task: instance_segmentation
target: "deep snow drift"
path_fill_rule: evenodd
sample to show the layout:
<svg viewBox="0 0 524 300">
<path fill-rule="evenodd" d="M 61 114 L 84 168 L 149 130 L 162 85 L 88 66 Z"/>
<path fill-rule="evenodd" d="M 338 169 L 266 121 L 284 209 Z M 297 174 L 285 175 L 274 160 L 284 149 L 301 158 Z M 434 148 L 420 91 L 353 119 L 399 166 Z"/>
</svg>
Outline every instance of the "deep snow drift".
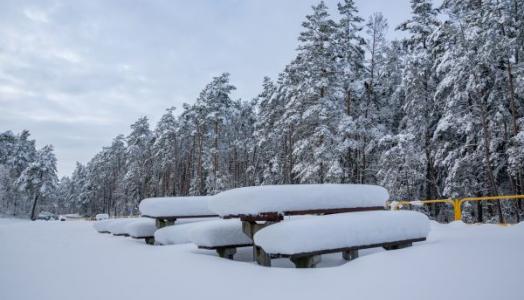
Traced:
<svg viewBox="0 0 524 300">
<path fill-rule="evenodd" d="M 274 260 L 272 268 L 262 267 L 250 262 L 251 248 L 241 248 L 237 256 L 242 261 L 231 261 L 217 257 L 214 251 L 200 250 L 191 244 L 167 246 L 148 246 L 141 240 L 98 233 L 92 228 L 93 222 L 79 221 L 38 221 L 0 220 L 0 299 L 12 300 L 106 299 L 243 299 L 248 296 L 250 300 L 265 299 L 444 299 L 495 299 L 516 300 L 524 299 L 524 294 L 521 285 L 524 262 L 522 255 L 524 248 L 524 224 L 507 227 L 492 225 L 467 225 L 460 223 L 444 225 L 432 223 L 428 241 L 419 243 L 410 248 L 386 252 L 380 249 L 363 250 L 359 259 L 345 263 L 339 255 L 325 255 L 318 269 L 303 269 L 283 268 L 293 266 L 286 260 Z"/>
</svg>

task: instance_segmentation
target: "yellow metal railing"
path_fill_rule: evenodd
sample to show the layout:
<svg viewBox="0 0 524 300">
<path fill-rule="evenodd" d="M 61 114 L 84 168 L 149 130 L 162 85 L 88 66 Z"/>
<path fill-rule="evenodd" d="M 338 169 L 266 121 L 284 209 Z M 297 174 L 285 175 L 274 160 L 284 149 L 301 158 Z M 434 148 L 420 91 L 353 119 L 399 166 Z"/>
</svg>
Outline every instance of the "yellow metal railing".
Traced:
<svg viewBox="0 0 524 300">
<path fill-rule="evenodd" d="M 408 201 L 404 200 L 400 201 L 394 201 L 400 206 L 408 205 L 412 205 L 442 203 L 447 203 L 453 206 L 454 214 L 454 220 L 459 222 L 462 218 L 462 203 L 470 201 L 487 201 L 510 200 L 524 200 L 524 195 L 508 195 L 504 196 L 497 196 L 475 197 L 471 197 L 452 199 L 451 198 L 447 199 L 426 200 Z M 398 209 L 398 207 L 395 208 Z"/>
</svg>

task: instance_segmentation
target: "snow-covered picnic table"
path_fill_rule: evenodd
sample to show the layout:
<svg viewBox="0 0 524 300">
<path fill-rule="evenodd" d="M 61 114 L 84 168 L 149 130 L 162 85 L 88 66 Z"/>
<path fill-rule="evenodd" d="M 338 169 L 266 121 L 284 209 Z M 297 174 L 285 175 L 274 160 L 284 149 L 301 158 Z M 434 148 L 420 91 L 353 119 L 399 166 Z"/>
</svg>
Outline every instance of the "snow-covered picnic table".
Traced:
<svg viewBox="0 0 524 300">
<path fill-rule="evenodd" d="M 384 210 L 385 204 L 389 196 L 387 190 L 382 187 L 373 185 L 347 184 L 304 184 L 300 185 L 271 185 L 239 188 L 226 191 L 215 195 L 213 200 L 209 202 L 209 209 L 226 219 L 237 218 L 242 221 L 242 230 L 252 241 L 256 232 L 267 226 L 282 221 L 285 216 L 314 215 L 325 215 L 352 212 Z M 257 262 L 264 257 L 258 257 L 259 252 L 253 251 Z"/>
<path fill-rule="evenodd" d="M 185 197 L 166 197 L 146 198 L 140 202 L 139 207 L 142 217 L 155 218 L 158 229 L 168 225 L 173 225 L 177 219 L 196 218 L 217 217 L 217 214 L 211 211 L 208 207 L 208 203 L 212 196 L 187 196 Z"/>
</svg>

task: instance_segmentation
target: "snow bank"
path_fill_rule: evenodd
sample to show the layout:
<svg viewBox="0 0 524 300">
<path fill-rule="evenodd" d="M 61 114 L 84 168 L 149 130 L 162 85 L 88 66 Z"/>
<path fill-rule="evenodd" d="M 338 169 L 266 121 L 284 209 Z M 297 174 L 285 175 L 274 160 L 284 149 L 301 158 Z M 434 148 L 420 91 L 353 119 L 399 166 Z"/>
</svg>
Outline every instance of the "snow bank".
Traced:
<svg viewBox="0 0 524 300">
<path fill-rule="evenodd" d="M 171 226 L 167 226 L 157 230 L 154 234 L 155 242 L 162 245 L 181 244 L 190 243 L 190 231 L 198 225 L 209 222 L 214 222 L 215 220 L 204 219 L 200 218 L 191 219 L 177 220 L 175 224 Z"/>
<path fill-rule="evenodd" d="M 141 201 L 139 207 L 140 212 L 143 216 L 154 217 L 171 217 L 176 216 L 180 217 L 187 216 L 201 216 L 216 215 L 208 209 L 208 201 L 213 197 L 209 196 L 191 196 L 189 197 L 168 197 L 148 198 Z"/>
<path fill-rule="evenodd" d="M 213 201 L 208 202 L 210 209 L 222 216 L 233 215 L 255 215 L 260 213 L 279 212 L 298 210 L 328 209 L 370 207 L 384 206 L 389 196 L 387 191 L 383 187 L 372 185 L 344 184 L 306 184 L 302 185 L 272 185 L 240 188 L 227 191 L 215 195 Z"/>
<path fill-rule="evenodd" d="M 181 299 L 233 300 L 249 294 L 249 300 L 286 299 L 314 300 L 323 299 L 372 299 L 404 300 L 408 299 L 441 300 L 448 295 L 458 299 L 493 300 L 523 300 L 522 283 L 524 236 L 524 223 L 507 227 L 492 225 L 469 225 L 453 226 L 431 222 L 432 229 L 427 240 L 402 251 L 387 252 L 378 248 L 360 251 L 360 258 L 349 264 L 338 254 L 324 255 L 317 269 L 297 269 L 287 260 L 272 260 L 272 268 L 262 268 L 251 262 L 251 248 L 239 249 L 234 262 L 218 258 L 213 255 L 203 255 L 190 244 L 167 247 L 150 247 L 128 239 L 107 237 L 93 232 L 92 221 L 64 222 L 33 222 L 26 220 L 0 220 L 0 299 L 70 300 L 107 299 L 141 300 L 148 299 L 172 299 L 174 294 Z M 94 288 L 84 288 L 87 283 Z"/>
<path fill-rule="evenodd" d="M 126 233 L 130 236 L 135 238 L 139 238 L 152 237 L 157 229 L 154 219 L 145 218 L 141 218 L 127 224 L 124 229 Z"/>
<path fill-rule="evenodd" d="M 195 226 L 190 232 L 189 236 L 191 241 L 198 246 L 209 247 L 216 247 L 232 245 L 247 245 L 252 244 L 251 239 L 242 232 L 242 224 L 239 220 L 233 219 L 228 220 L 219 220 L 199 223 L 199 226 Z"/>
<path fill-rule="evenodd" d="M 300 219 L 278 223 L 267 227 L 256 233 L 254 239 L 256 245 L 261 246 L 267 253 L 284 254 L 293 254 L 365 245 L 426 237 L 430 229 L 429 219 L 423 214 L 411 211 L 370 211 L 366 212 L 357 212 L 324 216 L 313 218 Z"/>
</svg>

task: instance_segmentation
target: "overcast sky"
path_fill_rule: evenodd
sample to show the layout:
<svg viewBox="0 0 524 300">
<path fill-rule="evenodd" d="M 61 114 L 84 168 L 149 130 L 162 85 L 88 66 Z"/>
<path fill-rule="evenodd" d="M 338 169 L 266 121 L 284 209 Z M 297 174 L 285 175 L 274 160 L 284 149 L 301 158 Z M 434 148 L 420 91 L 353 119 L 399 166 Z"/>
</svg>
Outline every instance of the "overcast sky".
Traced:
<svg viewBox="0 0 524 300">
<path fill-rule="evenodd" d="M 0 131 L 29 129 L 39 145 L 53 144 L 57 155 L 59 175 L 70 175 L 77 160 L 85 164 L 102 146 L 110 144 L 113 137 L 120 133 L 128 134 L 129 125 L 140 116 L 147 115 L 153 127 L 166 108 L 172 106 L 181 107 L 182 102 L 193 103 L 201 90 L 212 77 L 223 72 L 230 72 L 232 83 L 238 87 L 233 97 L 249 99 L 258 94 L 264 76 L 275 77 L 293 57 L 303 18 L 318 0 L 235 0 L 181 1 L 173 0 L 145 1 L 106 0 L 66 1 L 40 0 L 36 1 L 0 0 Z M 393 28 L 410 15 L 409 0 L 356 0 L 362 16 L 366 18 L 374 12 L 382 11 L 390 23 L 390 37 L 398 37 Z M 334 14 L 337 1 L 326 1 Z"/>
</svg>

